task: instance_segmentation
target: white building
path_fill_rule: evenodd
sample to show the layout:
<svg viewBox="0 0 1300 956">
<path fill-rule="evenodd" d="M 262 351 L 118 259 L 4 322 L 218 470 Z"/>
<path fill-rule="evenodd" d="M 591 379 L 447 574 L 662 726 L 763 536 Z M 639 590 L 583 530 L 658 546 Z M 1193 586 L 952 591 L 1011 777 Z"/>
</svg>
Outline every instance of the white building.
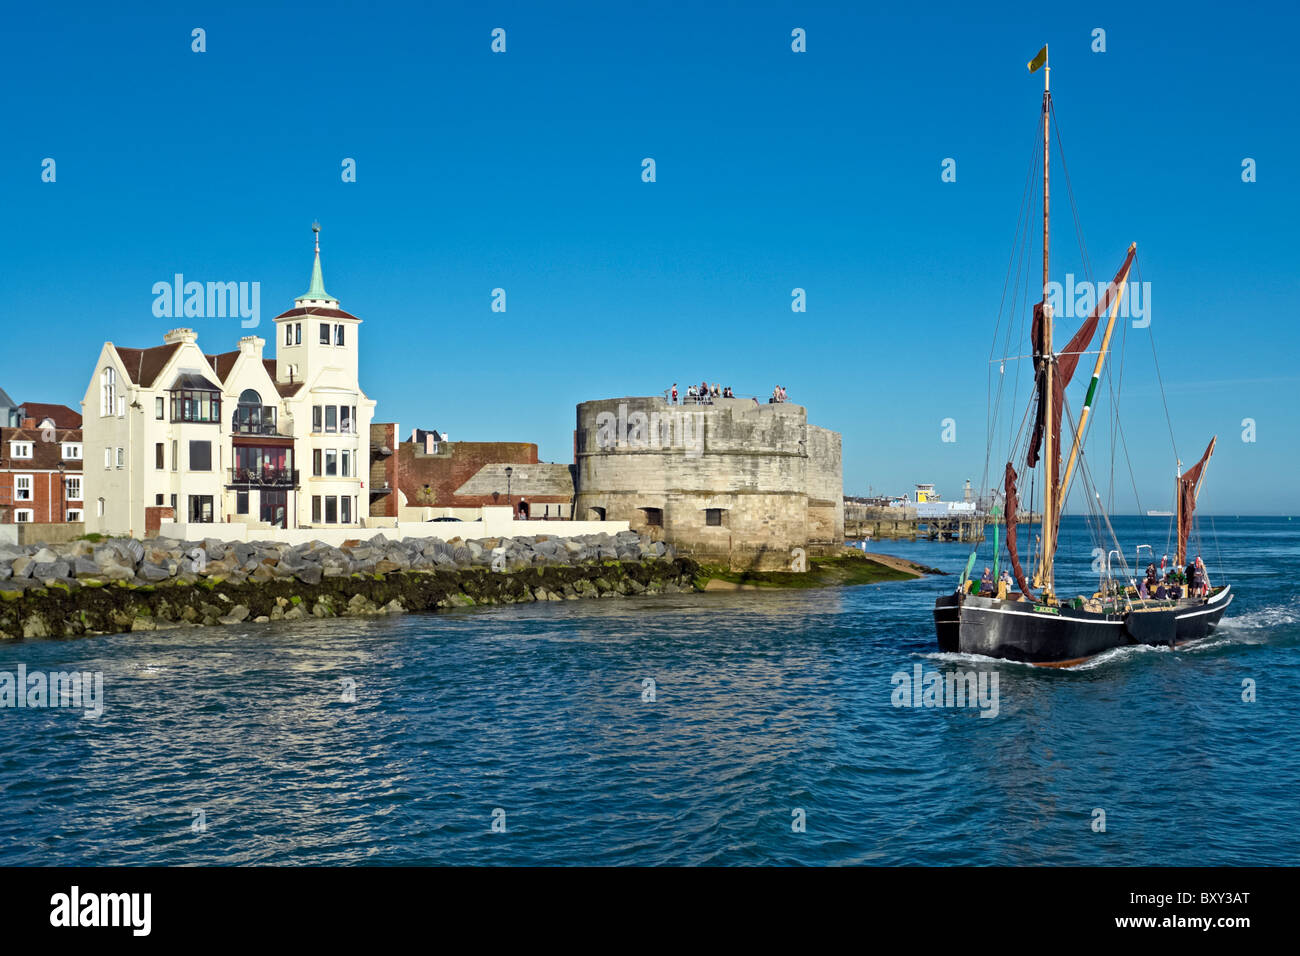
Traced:
<svg viewBox="0 0 1300 956">
<path fill-rule="evenodd" d="M 264 357 L 265 340 L 254 335 L 242 338 L 236 351 L 207 356 L 199 347 L 193 329 L 174 329 L 164 336 L 164 345 L 137 350 L 105 342 L 82 404 L 87 531 L 145 536 L 167 518 L 189 523 L 234 522 L 277 528 L 363 527 L 368 516 L 369 427 L 376 404 L 363 393 L 358 380 L 359 318 L 340 310 L 338 301 L 325 293 L 317 239 L 310 289 L 276 320 L 277 352 L 274 360 Z"/>
</svg>

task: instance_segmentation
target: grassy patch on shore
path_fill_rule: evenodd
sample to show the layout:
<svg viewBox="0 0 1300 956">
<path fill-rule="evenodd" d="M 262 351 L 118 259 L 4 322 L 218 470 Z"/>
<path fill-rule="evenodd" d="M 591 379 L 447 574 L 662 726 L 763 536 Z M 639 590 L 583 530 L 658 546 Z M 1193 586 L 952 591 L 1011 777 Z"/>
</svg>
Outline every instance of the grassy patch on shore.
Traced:
<svg viewBox="0 0 1300 956">
<path fill-rule="evenodd" d="M 705 590 L 711 580 L 742 587 L 777 588 L 813 588 L 870 584 L 891 581 L 909 580 L 933 570 L 917 565 L 915 573 L 888 566 L 847 548 L 844 554 L 831 557 L 809 558 L 807 572 L 801 573 L 789 571 L 733 571 L 721 565 L 701 565 L 695 580 L 696 589 Z"/>
</svg>

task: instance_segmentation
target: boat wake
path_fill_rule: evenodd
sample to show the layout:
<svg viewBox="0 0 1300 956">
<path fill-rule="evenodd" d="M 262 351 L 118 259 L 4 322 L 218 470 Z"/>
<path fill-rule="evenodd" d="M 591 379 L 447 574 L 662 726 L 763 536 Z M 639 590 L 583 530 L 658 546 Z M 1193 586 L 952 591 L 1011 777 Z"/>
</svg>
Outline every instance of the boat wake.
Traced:
<svg viewBox="0 0 1300 956">
<path fill-rule="evenodd" d="M 1031 663 L 970 653 L 935 651 L 915 654 L 916 656 L 929 660 L 946 663 L 974 665 L 1006 665 L 1033 670 L 1043 669 Z"/>
<path fill-rule="evenodd" d="M 1044 674 L 1085 672 L 1116 663 L 1122 663 L 1133 657 L 1149 653 L 1172 653 L 1168 646 L 1127 645 L 1103 651 L 1083 662 L 1069 667 L 1050 667 L 1037 664 L 981 655 L 955 652 L 937 652 L 920 655 L 928 659 L 952 663 L 1010 666 Z"/>
<path fill-rule="evenodd" d="M 1270 630 L 1300 623 L 1300 596 L 1284 604 L 1274 605 L 1240 615 L 1225 617 L 1220 623 L 1218 631 L 1245 632 L 1263 630 Z"/>
</svg>

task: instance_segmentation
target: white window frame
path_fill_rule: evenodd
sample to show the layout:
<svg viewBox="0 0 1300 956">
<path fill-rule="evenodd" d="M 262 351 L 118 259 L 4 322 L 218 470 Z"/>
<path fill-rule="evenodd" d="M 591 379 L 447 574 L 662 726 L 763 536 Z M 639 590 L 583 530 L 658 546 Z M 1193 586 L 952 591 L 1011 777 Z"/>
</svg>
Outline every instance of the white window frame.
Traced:
<svg viewBox="0 0 1300 956">
<path fill-rule="evenodd" d="M 34 511 L 31 509 L 16 509 L 14 512 L 14 519 L 15 523 L 34 523 Z"/>
<path fill-rule="evenodd" d="M 65 490 L 65 500 L 70 501 L 83 501 L 82 480 L 82 476 L 64 476 Z M 75 482 L 75 495 L 73 492 Z"/>
<path fill-rule="evenodd" d="M 123 446 L 117 446 L 116 451 L 116 468 L 120 470 L 124 468 L 125 464 L 125 450 Z"/>
<path fill-rule="evenodd" d="M 30 475 L 15 474 L 14 477 L 14 501 L 34 502 L 34 477 Z M 24 481 L 27 494 L 23 496 L 22 491 Z"/>
<path fill-rule="evenodd" d="M 97 509 L 97 517 L 103 517 L 105 513 L 105 499 L 101 497 L 97 499 L 96 509 Z"/>
<path fill-rule="evenodd" d="M 31 442 L 27 441 L 10 441 L 10 457 L 14 459 L 31 459 L 33 456 L 33 446 Z"/>
<path fill-rule="evenodd" d="M 112 468 L 113 458 L 113 452 L 112 447 L 106 446 L 104 450 L 104 466 L 105 470 L 109 470 Z"/>
<path fill-rule="evenodd" d="M 71 523 L 82 522 L 84 519 L 84 515 L 82 509 L 71 509 L 66 512 L 66 522 Z"/>
<path fill-rule="evenodd" d="M 101 373 L 101 417 L 107 417 L 113 414 L 117 405 L 116 398 L 116 372 L 113 367 L 109 366 L 103 369 Z"/>
<path fill-rule="evenodd" d="M 64 442 L 62 445 L 62 457 L 66 460 L 82 460 L 83 456 L 83 447 L 82 443 L 74 443 Z"/>
</svg>

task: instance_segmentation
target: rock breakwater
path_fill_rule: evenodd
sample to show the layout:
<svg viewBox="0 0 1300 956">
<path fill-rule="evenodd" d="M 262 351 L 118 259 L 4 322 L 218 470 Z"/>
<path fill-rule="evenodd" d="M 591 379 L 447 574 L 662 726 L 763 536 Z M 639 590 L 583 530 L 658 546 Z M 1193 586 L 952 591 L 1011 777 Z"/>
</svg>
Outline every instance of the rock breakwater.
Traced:
<svg viewBox="0 0 1300 956">
<path fill-rule="evenodd" d="M 140 541 L 124 538 L 29 547 L 0 546 L 0 638 L 67 636 L 318 617 L 394 614 L 464 606 L 692 591 L 698 567 L 690 560 L 677 558 L 671 547 L 630 532 L 572 537 L 538 536 L 494 539 L 376 538 L 335 547 L 316 541 L 294 546 L 270 542 L 181 541 L 163 538 Z"/>
</svg>

